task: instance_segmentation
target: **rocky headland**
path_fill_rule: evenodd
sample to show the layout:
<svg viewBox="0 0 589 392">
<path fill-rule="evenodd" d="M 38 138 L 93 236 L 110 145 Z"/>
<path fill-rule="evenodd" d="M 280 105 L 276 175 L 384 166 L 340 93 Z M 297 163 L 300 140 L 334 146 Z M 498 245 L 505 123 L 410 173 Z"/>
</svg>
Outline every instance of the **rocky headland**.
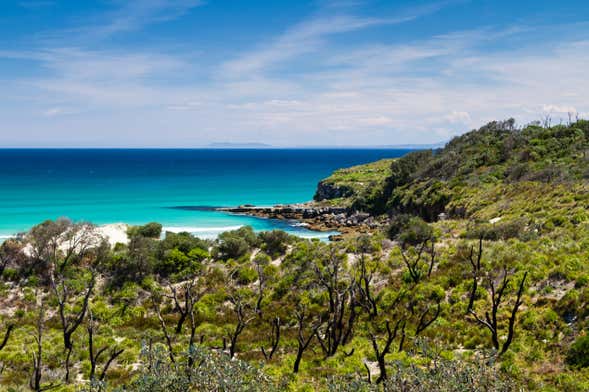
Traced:
<svg viewBox="0 0 589 392">
<path fill-rule="evenodd" d="M 253 216 L 272 219 L 291 220 L 299 221 L 311 230 L 324 231 L 337 231 L 343 234 L 354 232 L 368 232 L 387 224 L 389 219 L 385 216 L 373 216 L 367 212 L 359 211 L 354 205 L 354 200 L 383 186 L 383 182 L 388 176 L 393 159 L 385 159 L 380 161 L 338 170 L 329 177 L 320 181 L 317 186 L 313 201 L 302 203 L 265 207 L 250 205 L 220 208 L 216 210 L 229 213 Z"/>
</svg>

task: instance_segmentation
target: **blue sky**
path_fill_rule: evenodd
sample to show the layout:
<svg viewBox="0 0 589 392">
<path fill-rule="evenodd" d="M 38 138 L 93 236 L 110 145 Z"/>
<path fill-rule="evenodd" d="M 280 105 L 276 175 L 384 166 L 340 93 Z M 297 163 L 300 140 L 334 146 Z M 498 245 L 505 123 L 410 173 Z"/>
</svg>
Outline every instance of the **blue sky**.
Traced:
<svg viewBox="0 0 589 392">
<path fill-rule="evenodd" d="M 493 119 L 515 117 L 520 124 L 550 116 L 555 124 L 568 118 L 569 112 L 589 119 L 589 77 L 589 1 L 517 0 L 378 1 L 346 0 L 287 1 L 143 0 L 127 1 L 4 0 L 0 7 L 0 147 L 194 147 L 216 142 L 262 142 L 279 146 L 353 146 L 441 142 Z"/>
</svg>

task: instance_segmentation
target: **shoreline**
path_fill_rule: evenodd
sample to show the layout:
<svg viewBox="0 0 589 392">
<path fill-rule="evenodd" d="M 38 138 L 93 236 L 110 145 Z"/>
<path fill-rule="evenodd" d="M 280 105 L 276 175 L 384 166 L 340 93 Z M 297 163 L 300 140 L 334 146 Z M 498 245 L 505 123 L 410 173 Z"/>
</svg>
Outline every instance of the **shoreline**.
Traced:
<svg viewBox="0 0 589 392">
<path fill-rule="evenodd" d="M 261 213 L 257 214 L 236 213 L 230 212 L 235 208 L 229 207 L 220 207 L 213 210 L 219 213 L 224 213 L 237 216 L 247 216 L 259 219 L 265 219 L 273 220 L 280 223 L 272 226 L 277 226 L 267 230 L 282 230 L 298 237 L 311 239 L 316 238 L 322 240 L 329 240 L 331 236 L 338 236 L 340 233 L 329 228 L 321 228 L 313 227 L 307 223 L 298 219 L 273 216 Z M 162 233 L 169 232 L 178 233 L 183 232 L 187 232 L 198 238 L 207 239 L 215 239 L 222 233 L 238 229 L 244 226 L 248 226 L 247 221 L 242 224 L 238 224 L 227 226 L 207 226 L 173 225 L 163 225 L 162 229 Z M 107 239 L 107 240 L 112 247 L 117 243 L 128 244 L 127 231 L 128 228 L 135 225 L 123 222 L 115 222 L 111 223 L 96 224 L 93 232 Z M 0 233 L 0 243 L 10 239 L 25 235 L 34 225 L 26 230 L 22 230 L 12 233 Z M 262 209 L 269 210 L 275 207 L 256 207 Z M 256 231 L 267 231 L 258 229 L 253 229 Z"/>
<path fill-rule="evenodd" d="M 339 232 L 339 235 L 334 235 L 334 240 L 345 234 L 363 232 L 370 232 L 386 224 L 384 219 L 372 216 L 368 213 L 358 212 L 346 207 L 321 205 L 316 202 L 305 202 L 307 203 L 285 204 L 274 205 L 270 207 L 264 206 L 258 206 L 247 204 L 234 207 L 221 207 L 216 209 L 217 211 L 236 215 L 248 216 L 285 221 L 293 221 L 300 222 L 300 225 L 310 230 L 318 232 Z"/>
</svg>

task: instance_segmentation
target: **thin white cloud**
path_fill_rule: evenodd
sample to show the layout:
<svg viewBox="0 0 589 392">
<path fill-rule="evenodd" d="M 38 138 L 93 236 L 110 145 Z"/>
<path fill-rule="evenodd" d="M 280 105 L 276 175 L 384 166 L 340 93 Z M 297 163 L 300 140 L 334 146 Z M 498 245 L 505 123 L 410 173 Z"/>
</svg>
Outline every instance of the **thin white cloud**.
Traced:
<svg viewBox="0 0 589 392">
<path fill-rule="evenodd" d="M 236 59 L 227 62 L 221 66 L 223 77 L 242 77 L 254 73 L 262 71 L 270 66 L 316 50 L 324 43 L 323 38 L 329 35 L 352 31 L 387 23 L 386 20 L 371 18 L 360 18 L 345 16 L 335 16 L 337 17 L 317 19 L 302 23 L 288 31 L 278 38 L 267 45 L 251 52 L 247 53 Z"/>
<path fill-rule="evenodd" d="M 329 16 L 321 15 L 302 22 L 287 30 L 280 36 L 253 50 L 223 64 L 221 68 L 222 77 L 241 77 L 263 71 L 272 66 L 308 53 L 316 52 L 326 44 L 326 39 L 332 35 L 352 32 L 378 26 L 399 24 L 412 21 L 420 17 L 437 11 L 447 5 L 457 1 L 435 2 L 426 6 L 421 6 L 405 11 L 394 17 L 359 17 L 351 15 L 333 15 Z M 330 5 L 341 7 L 341 2 L 337 2 Z M 353 4 L 344 4 L 347 8 Z"/>
<path fill-rule="evenodd" d="M 103 25 L 94 27 L 94 33 L 101 35 L 110 35 L 116 33 L 137 30 L 148 24 L 163 22 L 175 19 L 186 14 L 190 9 L 201 6 L 205 3 L 200 0 L 136 0 L 134 1 L 124 1 L 121 8 L 109 15 L 109 22 Z"/>
<path fill-rule="evenodd" d="M 86 20 L 76 20 L 76 26 L 58 31 L 50 32 L 43 35 L 43 41 L 51 43 L 99 41 L 118 34 L 139 31 L 150 25 L 167 22 L 182 17 L 195 8 L 205 5 L 204 0 L 111 0 L 114 6 L 112 10 L 103 13 Z"/>
<path fill-rule="evenodd" d="M 53 107 L 48 109 L 47 109 L 42 112 L 43 116 L 48 117 L 55 117 L 65 115 L 75 114 L 76 112 L 70 109 L 61 107 Z"/>
</svg>

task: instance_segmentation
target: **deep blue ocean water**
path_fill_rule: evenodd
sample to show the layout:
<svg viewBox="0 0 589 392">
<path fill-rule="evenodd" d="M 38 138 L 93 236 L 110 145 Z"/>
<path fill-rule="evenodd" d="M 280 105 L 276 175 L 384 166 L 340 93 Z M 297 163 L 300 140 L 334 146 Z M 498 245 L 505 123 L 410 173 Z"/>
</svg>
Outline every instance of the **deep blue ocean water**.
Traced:
<svg viewBox="0 0 589 392">
<path fill-rule="evenodd" d="M 303 236 L 318 236 L 303 228 L 284 222 L 225 214 L 199 207 L 236 206 L 241 204 L 268 205 L 310 201 L 319 180 L 328 176 L 336 169 L 402 155 L 409 150 L 345 149 L 219 149 L 168 150 L 140 149 L 0 149 L 0 239 L 24 231 L 43 220 L 64 217 L 101 224 L 122 222 L 132 224 L 141 224 L 152 221 L 160 222 L 168 229 L 176 231 L 185 230 L 204 237 L 214 236 L 220 232 L 249 224 L 257 230 L 279 228 Z M 178 208 L 187 206 L 198 207 L 194 209 Z"/>
</svg>

